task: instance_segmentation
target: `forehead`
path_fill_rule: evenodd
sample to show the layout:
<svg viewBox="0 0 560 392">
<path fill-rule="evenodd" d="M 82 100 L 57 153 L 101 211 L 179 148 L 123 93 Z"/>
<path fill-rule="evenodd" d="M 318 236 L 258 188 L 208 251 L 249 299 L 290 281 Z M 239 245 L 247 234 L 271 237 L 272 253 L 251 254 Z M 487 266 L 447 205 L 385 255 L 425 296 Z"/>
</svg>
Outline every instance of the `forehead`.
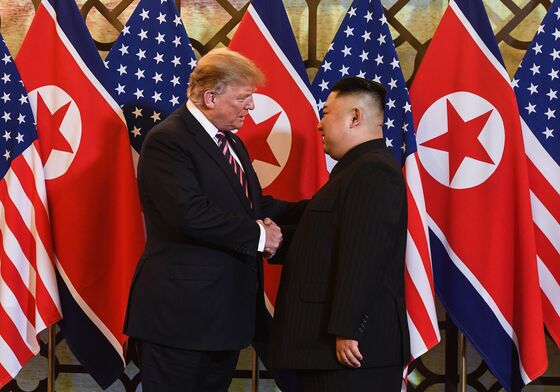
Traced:
<svg viewBox="0 0 560 392">
<path fill-rule="evenodd" d="M 330 107 L 331 110 L 335 108 L 339 108 L 342 106 L 346 106 L 350 104 L 352 104 L 353 99 L 353 95 L 345 95 L 339 96 L 338 92 L 336 90 L 335 92 L 331 92 L 328 96 L 326 101 L 325 104 L 326 107 Z"/>
<path fill-rule="evenodd" d="M 333 106 L 334 102 L 336 102 L 338 93 L 336 92 L 331 92 L 327 97 L 327 99 L 325 103 L 325 107 L 328 106 Z"/>
<path fill-rule="evenodd" d="M 236 95 L 249 95 L 255 92 L 256 91 L 256 87 L 254 84 L 245 82 L 234 82 L 236 83 L 231 83 L 227 85 L 225 92 L 231 94 L 238 96 Z"/>
</svg>

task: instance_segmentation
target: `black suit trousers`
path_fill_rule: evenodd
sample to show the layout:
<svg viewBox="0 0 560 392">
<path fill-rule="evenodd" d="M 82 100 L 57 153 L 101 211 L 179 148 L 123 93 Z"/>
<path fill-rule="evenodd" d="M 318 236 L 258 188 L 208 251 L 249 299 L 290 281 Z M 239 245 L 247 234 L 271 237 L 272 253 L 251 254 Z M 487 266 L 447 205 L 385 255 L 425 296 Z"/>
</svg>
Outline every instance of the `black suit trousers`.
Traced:
<svg viewBox="0 0 560 392">
<path fill-rule="evenodd" d="M 398 392 L 401 390 L 403 367 L 399 366 L 390 366 L 386 367 L 381 367 L 350 369 L 330 370 L 296 370 L 299 392 Z"/>
<path fill-rule="evenodd" d="M 239 351 L 201 351 L 178 349 L 159 345 L 143 341 L 139 342 L 142 374 L 142 388 L 144 392 L 227 392 L 239 357 Z"/>
</svg>

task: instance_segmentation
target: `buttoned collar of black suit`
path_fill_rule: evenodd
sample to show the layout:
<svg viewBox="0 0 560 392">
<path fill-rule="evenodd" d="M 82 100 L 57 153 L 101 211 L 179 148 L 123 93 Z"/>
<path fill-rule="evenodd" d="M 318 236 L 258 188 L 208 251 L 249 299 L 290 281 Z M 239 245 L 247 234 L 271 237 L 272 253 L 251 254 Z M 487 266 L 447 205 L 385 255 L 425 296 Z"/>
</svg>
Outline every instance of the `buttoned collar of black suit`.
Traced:
<svg viewBox="0 0 560 392">
<path fill-rule="evenodd" d="M 365 151 L 380 150 L 386 149 L 386 145 L 383 138 L 379 138 L 362 143 L 354 147 L 347 152 L 337 163 L 332 170 L 330 174 L 330 178 L 332 179 L 339 175 L 346 168 L 352 165 L 352 164 L 356 159 L 360 158 Z"/>
</svg>

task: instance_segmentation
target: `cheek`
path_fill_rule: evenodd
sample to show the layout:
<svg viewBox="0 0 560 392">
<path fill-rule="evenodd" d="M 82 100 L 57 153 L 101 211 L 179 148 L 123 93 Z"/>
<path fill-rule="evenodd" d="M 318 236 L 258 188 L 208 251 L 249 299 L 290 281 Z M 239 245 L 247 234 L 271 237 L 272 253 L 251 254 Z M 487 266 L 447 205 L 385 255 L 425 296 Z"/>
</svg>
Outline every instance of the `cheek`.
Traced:
<svg viewBox="0 0 560 392">
<path fill-rule="evenodd" d="M 328 121 L 324 126 L 323 131 L 325 139 L 327 139 L 331 140 L 333 137 L 333 127 L 332 122 Z"/>
<path fill-rule="evenodd" d="M 235 116 L 239 116 L 242 110 L 242 108 L 237 105 L 233 105 L 229 108 L 228 112 L 232 117 Z"/>
<path fill-rule="evenodd" d="M 239 115 L 239 111 L 237 107 L 230 107 L 228 111 L 228 116 L 232 118 L 233 119 L 234 117 L 236 120 Z"/>
</svg>

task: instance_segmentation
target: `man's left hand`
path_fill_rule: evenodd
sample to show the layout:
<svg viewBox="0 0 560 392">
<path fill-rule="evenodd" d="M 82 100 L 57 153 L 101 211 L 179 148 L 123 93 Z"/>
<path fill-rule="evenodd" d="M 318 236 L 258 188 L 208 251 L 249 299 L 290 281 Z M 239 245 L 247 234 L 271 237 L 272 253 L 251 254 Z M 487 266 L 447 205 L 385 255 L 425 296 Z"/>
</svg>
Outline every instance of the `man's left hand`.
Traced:
<svg viewBox="0 0 560 392">
<path fill-rule="evenodd" d="M 349 367 L 354 368 L 358 368 L 362 366 L 360 362 L 363 358 L 358 348 L 358 341 L 341 337 L 336 337 L 336 353 L 338 361 L 343 365 Z"/>
</svg>

